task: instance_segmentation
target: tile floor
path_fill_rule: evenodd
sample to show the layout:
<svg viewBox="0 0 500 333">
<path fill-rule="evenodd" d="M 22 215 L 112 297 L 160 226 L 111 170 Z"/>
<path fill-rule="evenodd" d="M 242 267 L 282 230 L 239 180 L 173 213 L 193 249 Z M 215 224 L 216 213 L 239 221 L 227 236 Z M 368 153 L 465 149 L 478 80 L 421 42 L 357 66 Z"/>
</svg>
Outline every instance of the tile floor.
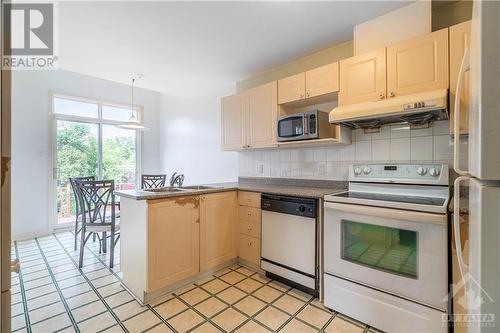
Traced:
<svg viewBox="0 0 500 333">
<path fill-rule="evenodd" d="M 90 242 L 85 252 L 84 267 L 78 270 L 78 251 L 73 251 L 73 234 L 66 232 L 31 240 L 13 243 L 11 256 L 20 258 L 22 272 L 12 274 L 12 332 L 207 332 L 237 332 L 241 333 L 276 332 L 375 332 L 375 330 L 340 314 L 325 309 L 317 299 L 238 265 L 223 270 L 209 277 L 178 290 L 152 305 L 140 306 L 120 284 L 119 244 L 113 270 L 108 267 L 109 260 L 106 254 L 98 254 L 98 244 Z"/>
</svg>

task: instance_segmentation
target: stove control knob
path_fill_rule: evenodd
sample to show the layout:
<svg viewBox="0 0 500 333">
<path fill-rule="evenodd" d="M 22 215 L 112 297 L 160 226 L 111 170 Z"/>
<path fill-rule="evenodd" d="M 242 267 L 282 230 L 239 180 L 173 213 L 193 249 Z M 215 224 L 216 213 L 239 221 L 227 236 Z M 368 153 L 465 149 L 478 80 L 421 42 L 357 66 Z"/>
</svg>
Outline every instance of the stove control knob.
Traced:
<svg viewBox="0 0 500 333">
<path fill-rule="evenodd" d="M 427 173 L 427 168 L 423 167 L 418 167 L 417 170 L 417 174 L 423 176 Z"/>
<path fill-rule="evenodd" d="M 367 175 L 371 173 L 371 168 L 367 167 L 366 166 L 363 170 L 363 172 L 366 176 Z"/>
<path fill-rule="evenodd" d="M 439 170 L 435 168 L 431 168 L 429 172 L 429 174 L 433 177 L 435 177 L 439 176 L 440 172 Z"/>
<path fill-rule="evenodd" d="M 303 205 L 300 205 L 299 207 L 299 211 L 302 213 L 304 213 L 306 209 L 307 208 Z"/>
<path fill-rule="evenodd" d="M 362 173 L 362 169 L 358 167 L 357 166 L 354 170 L 354 174 L 356 175 L 360 175 Z"/>
</svg>

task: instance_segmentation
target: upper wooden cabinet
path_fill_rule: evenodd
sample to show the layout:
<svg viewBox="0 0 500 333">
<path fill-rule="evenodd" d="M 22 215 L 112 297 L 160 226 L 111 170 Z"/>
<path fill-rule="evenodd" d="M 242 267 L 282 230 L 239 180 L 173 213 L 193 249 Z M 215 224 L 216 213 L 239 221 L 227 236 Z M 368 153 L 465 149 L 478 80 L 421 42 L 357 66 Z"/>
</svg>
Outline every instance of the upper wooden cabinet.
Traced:
<svg viewBox="0 0 500 333">
<path fill-rule="evenodd" d="M 450 72 L 450 132 L 453 132 L 454 122 L 454 114 L 456 90 L 457 83 L 461 64 L 465 50 L 469 46 L 470 36 L 471 22 L 467 21 L 456 25 L 449 28 Z M 468 121 L 469 99 L 469 72 L 465 72 L 463 79 L 462 91 L 460 95 L 460 133 L 464 134 L 468 133 Z"/>
<path fill-rule="evenodd" d="M 387 47 L 387 93 L 388 97 L 392 97 L 439 89 L 447 89 L 449 85 L 448 66 L 448 28 L 396 44 Z"/>
<path fill-rule="evenodd" d="M 277 145 L 276 130 L 276 124 L 278 115 L 277 94 L 277 84 L 274 80 L 273 82 L 256 87 L 243 92 L 243 109 L 247 119 L 246 134 L 246 148 L 260 148 L 273 147 Z"/>
<path fill-rule="evenodd" d="M 287 77 L 278 81 L 278 103 L 282 104 L 298 100 L 305 98 L 306 92 L 306 77 L 305 73 L 300 73 L 295 75 Z"/>
<path fill-rule="evenodd" d="M 148 213 L 148 276 L 147 290 L 151 291 L 159 289 L 199 273 L 199 235 L 200 230 L 199 213 L 199 198 L 194 196 L 162 200 L 149 204 Z"/>
<path fill-rule="evenodd" d="M 339 77 L 338 62 L 330 64 L 315 68 L 314 69 L 278 80 L 278 104 L 282 104 L 319 96 L 339 91 Z"/>
<path fill-rule="evenodd" d="M 370 52 L 359 55 L 340 61 L 340 83 L 339 104 L 343 105 L 373 101 L 376 101 L 385 98 L 386 94 L 386 49 L 382 48 Z"/>
<path fill-rule="evenodd" d="M 276 134 L 276 123 L 278 114 L 277 97 L 277 82 L 275 81 L 247 90 L 241 93 L 226 97 L 221 98 L 221 148 L 224 150 L 238 150 L 252 148 L 261 148 L 274 147 L 277 145 Z"/>
<path fill-rule="evenodd" d="M 237 219 L 238 215 L 237 210 L 237 195 L 235 190 L 231 192 L 223 192 L 205 195 L 201 196 L 200 211 L 200 270 L 204 271 L 217 266 L 237 257 Z"/>
<path fill-rule="evenodd" d="M 223 150 L 230 150 L 241 149 L 245 144 L 245 124 L 242 106 L 242 99 L 240 94 L 224 97 L 221 100 L 221 114 L 222 122 L 221 141 Z"/>
<path fill-rule="evenodd" d="M 313 69 L 306 72 L 305 75 L 306 98 L 319 96 L 330 93 L 335 92 L 339 90 L 339 66 L 338 62 L 330 64 Z"/>
</svg>

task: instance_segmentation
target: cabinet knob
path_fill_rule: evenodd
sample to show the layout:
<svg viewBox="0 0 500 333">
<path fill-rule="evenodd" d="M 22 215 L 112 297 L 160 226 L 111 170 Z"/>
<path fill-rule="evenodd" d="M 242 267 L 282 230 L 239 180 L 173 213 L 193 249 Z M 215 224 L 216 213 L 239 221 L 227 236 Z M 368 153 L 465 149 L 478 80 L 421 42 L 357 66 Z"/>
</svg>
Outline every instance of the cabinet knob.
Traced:
<svg viewBox="0 0 500 333">
<path fill-rule="evenodd" d="M 390 97 L 395 97 L 396 96 L 394 92 L 391 92 L 390 95 Z"/>
<path fill-rule="evenodd" d="M 252 229 L 252 227 L 250 225 L 247 229 L 249 230 L 247 231 L 251 231 Z"/>
<path fill-rule="evenodd" d="M 310 93 L 308 91 L 306 94 L 306 97 L 309 97 L 310 95 Z"/>
<path fill-rule="evenodd" d="M 248 242 L 248 246 L 252 246 L 252 242 L 250 242 L 252 241 Z"/>
<path fill-rule="evenodd" d="M 384 99 L 385 97 L 385 95 L 384 94 L 380 94 L 379 97 L 379 99 Z"/>
</svg>

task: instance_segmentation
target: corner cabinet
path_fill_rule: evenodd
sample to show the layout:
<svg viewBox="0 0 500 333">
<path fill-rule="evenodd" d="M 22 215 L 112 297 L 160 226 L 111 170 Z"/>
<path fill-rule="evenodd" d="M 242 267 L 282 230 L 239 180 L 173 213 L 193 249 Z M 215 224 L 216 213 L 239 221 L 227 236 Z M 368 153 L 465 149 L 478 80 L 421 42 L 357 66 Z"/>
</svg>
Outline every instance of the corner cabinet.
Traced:
<svg viewBox="0 0 500 333">
<path fill-rule="evenodd" d="M 276 123 L 278 115 L 277 88 L 277 82 L 275 81 L 247 90 L 241 93 L 221 98 L 221 146 L 222 150 L 239 150 L 253 148 L 268 148 L 277 146 L 276 133 Z"/>
<path fill-rule="evenodd" d="M 200 251 L 199 243 L 200 231 L 199 198 L 198 196 L 151 201 L 148 206 L 148 254 L 147 291 L 154 291 L 200 273 L 199 255 Z"/>
<path fill-rule="evenodd" d="M 386 98 L 386 49 L 384 48 L 359 55 L 340 61 L 340 83 L 339 104 L 343 105 L 367 102 L 380 100 Z"/>
<path fill-rule="evenodd" d="M 235 191 L 224 192 L 202 195 L 200 199 L 200 270 L 203 271 L 213 268 L 237 257 L 237 195 Z"/>
<path fill-rule="evenodd" d="M 457 93 L 456 88 L 461 65 L 465 50 L 465 49 L 469 47 L 470 37 L 471 21 L 467 21 L 453 26 L 449 28 L 450 72 L 450 132 L 453 132 L 454 124 L 454 117 L 455 97 Z M 469 72 L 465 72 L 463 80 L 462 91 L 460 95 L 460 117 L 460 134 L 468 134 L 468 121 L 469 99 Z"/>
<path fill-rule="evenodd" d="M 388 97 L 392 97 L 439 89 L 447 89 L 449 85 L 448 72 L 448 28 L 409 40 L 387 47 L 387 91 Z"/>
</svg>

